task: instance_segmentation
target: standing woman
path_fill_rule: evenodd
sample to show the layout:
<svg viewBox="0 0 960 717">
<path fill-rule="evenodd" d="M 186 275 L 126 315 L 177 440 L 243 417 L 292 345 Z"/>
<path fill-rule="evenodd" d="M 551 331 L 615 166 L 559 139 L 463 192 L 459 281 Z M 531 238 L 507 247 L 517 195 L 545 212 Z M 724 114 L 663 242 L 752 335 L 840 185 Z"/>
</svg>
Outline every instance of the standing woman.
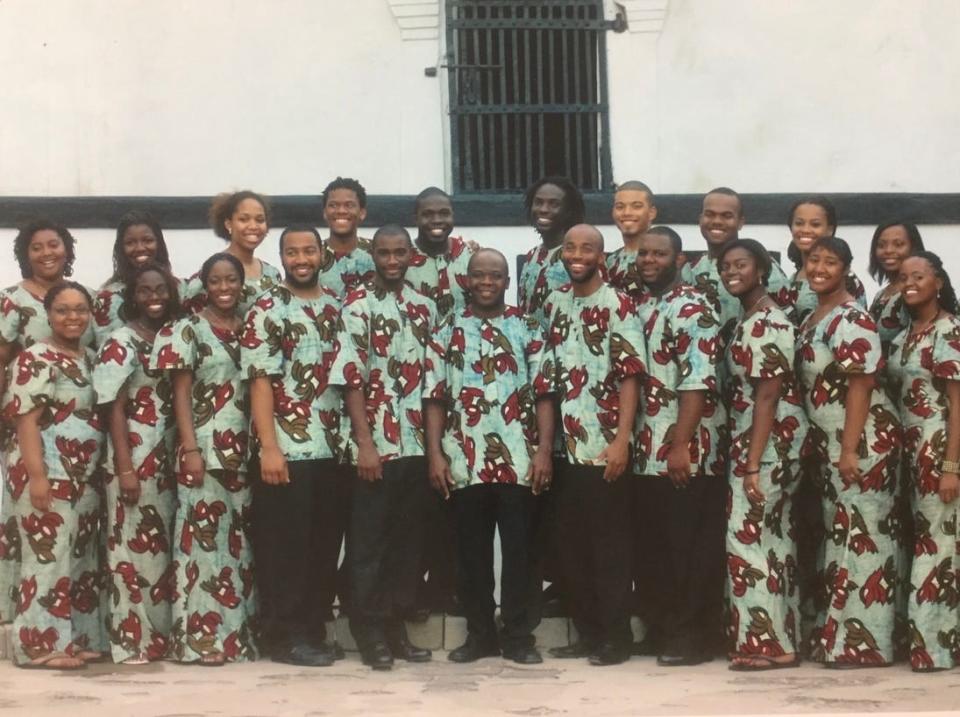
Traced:
<svg viewBox="0 0 960 717">
<path fill-rule="evenodd" d="M 49 288 L 72 275 L 76 243 L 67 228 L 42 218 L 22 226 L 14 241 L 14 254 L 23 278 L 21 282 L 0 292 L 0 396 L 2 396 L 9 380 L 10 367 L 18 352 L 51 335 L 51 329 L 44 306 L 44 300 Z M 22 543 L 13 514 L 13 497 L 4 489 L 4 494 L 0 500 L 0 623 L 13 619 L 16 583 Z M 6 451 L 14 430 L 13 423 L 0 424 L 0 449 Z M 88 346 L 93 344 L 93 331 L 89 327 L 83 334 L 81 344 Z"/>
<path fill-rule="evenodd" d="M 910 325 L 910 315 L 902 299 L 900 277 L 901 264 L 908 256 L 924 251 L 924 244 L 918 228 L 912 223 L 893 221 L 878 225 L 873 235 L 870 247 L 869 273 L 882 287 L 874 299 L 869 310 L 877 323 L 882 344 L 886 350 L 892 340 Z"/>
<path fill-rule="evenodd" d="M 926 251 L 902 260 L 897 281 L 911 319 L 909 327 L 892 341 L 888 372 L 895 383 L 904 431 L 904 449 L 914 508 L 915 540 L 908 611 L 911 667 L 916 671 L 926 672 L 951 668 L 960 663 L 960 614 L 956 589 L 960 580 L 960 546 L 957 541 L 960 482 L 960 323 L 955 292 L 938 256 Z"/>
<path fill-rule="evenodd" d="M 281 272 L 274 266 L 255 257 L 254 253 L 266 237 L 269 228 L 270 208 L 266 198 L 250 190 L 218 195 L 212 203 L 209 212 L 210 224 L 215 234 L 229 243 L 224 253 L 237 259 L 243 267 L 245 277 L 238 308 L 239 316 L 244 317 L 260 294 L 282 281 Z M 198 313 L 206 306 L 208 299 L 201 277 L 198 273 L 189 280 L 183 294 L 183 309 L 189 313 Z"/>
<path fill-rule="evenodd" d="M 846 289 L 852 255 L 846 242 L 834 236 L 817 240 L 806 257 L 805 273 L 819 303 L 800 327 L 796 349 L 797 370 L 802 386 L 810 427 L 805 449 L 818 469 L 826 536 L 823 548 L 820 611 L 812 641 L 812 657 L 830 667 L 858 667 L 887 665 L 893 661 L 894 598 L 897 584 L 894 499 L 900 442 L 900 422 L 885 392 L 877 386 L 877 374 L 882 366 L 881 347 L 875 323 Z"/>
<path fill-rule="evenodd" d="M 244 268 L 239 259 L 228 253 L 217 253 L 205 260 L 198 277 L 209 300 L 201 311 L 160 329 L 155 342 L 149 368 L 171 372 L 178 443 L 175 455 L 179 505 L 176 512 L 173 558 L 177 593 L 171 635 L 172 656 L 179 661 L 215 665 L 255 658 L 254 635 L 255 603 L 252 550 L 249 539 L 251 496 L 246 469 L 249 419 L 247 385 L 242 379 L 239 342 L 242 323 L 238 307 L 244 284 Z"/>
<path fill-rule="evenodd" d="M 92 379 L 95 354 L 82 343 L 89 324 L 93 301 L 85 288 L 74 282 L 62 282 L 48 289 L 43 302 L 49 321 L 50 335 L 18 353 L 9 388 L 5 416 L 15 421 L 16 433 L 9 447 L 7 484 L 13 500 L 12 509 L 22 537 L 22 559 L 17 587 L 17 611 L 13 621 L 14 658 L 18 666 L 51 669 L 81 669 L 87 661 L 98 659 L 106 647 L 100 619 L 98 548 L 100 515 L 99 493 L 91 481 L 98 466 L 103 440 Z"/>
<path fill-rule="evenodd" d="M 106 621 L 114 662 L 140 665 L 168 654 L 174 587 L 170 560 L 176 493 L 172 462 L 175 429 L 170 378 L 165 372 L 148 369 L 157 330 L 178 315 L 179 306 L 176 279 L 161 264 L 147 263 L 132 271 L 121 297 L 127 324 L 111 332 L 103 341 L 94 373 L 94 385 L 100 405 L 106 405 L 110 438 L 102 468 L 106 499 L 108 584 L 110 613 Z"/>
<path fill-rule="evenodd" d="M 802 397 L 792 363 L 797 330 L 769 294 L 766 284 L 773 262 L 762 245 L 751 239 L 737 239 L 726 245 L 719 257 L 720 276 L 728 292 L 739 299 L 743 312 L 724 355 L 729 379 L 727 390 L 731 442 L 727 539 L 728 596 L 730 610 L 729 635 L 733 642 L 730 670 L 757 671 L 797 666 L 798 662 L 799 598 L 796 580 L 796 551 L 791 500 L 799 478 L 800 447 L 808 431 Z"/>
<path fill-rule="evenodd" d="M 837 214 L 834 205 L 824 197 L 815 196 L 799 200 L 790 209 L 788 224 L 792 235 L 791 243 L 788 249 L 788 256 L 793 262 L 797 269 L 790 281 L 789 306 L 780 305 L 786 310 L 792 309 L 797 323 L 801 323 L 817 307 L 818 301 L 816 292 L 812 289 L 807 279 L 805 267 L 806 259 L 813 245 L 820 239 L 834 235 L 837 227 Z M 862 307 L 866 308 L 865 288 L 857 276 L 848 272 L 846 290 Z"/>
<path fill-rule="evenodd" d="M 102 346 L 107 336 L 125 323 L 121 313 L 123 307 L 127 279 L 137 270 L 150 263 L 155 263 L 168 272 L 171 268 L 168 251 L 159 222 L 147 212 L 134 210 L 123 215 L 118 225 L 113 250 L 113 273 L 97 294 L 94 303 L 93 326 L 98 346 Z"/>
</svg>

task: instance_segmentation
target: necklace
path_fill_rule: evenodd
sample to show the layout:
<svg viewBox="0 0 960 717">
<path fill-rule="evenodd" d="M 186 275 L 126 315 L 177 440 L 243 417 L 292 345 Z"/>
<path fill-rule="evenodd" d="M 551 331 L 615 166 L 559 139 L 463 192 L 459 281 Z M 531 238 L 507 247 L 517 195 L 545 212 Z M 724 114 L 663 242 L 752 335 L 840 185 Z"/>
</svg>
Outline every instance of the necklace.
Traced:
<svg viewBox="0 0 960 717">
<path fill-rule="evenodd" d="M 936 313 L 931 320 L 930 320 L 924 325 L 919 325 L 914 322 L 911 322 L 911 330 L 910 332 L 911 336 L 916 336 L 925 332 L 937 322 L 941 315 L 941 311 L 939 307 Z"/>
<path fill-rule="evenodd" d="M 745 316 L 748 316 L 754 313 L 769 296 L 765 293 L 745 312 Z"/>
<path fill-rule="evenodd" d="M 238 327 L 238 317 L 234 316 L 227 318 L 222 318 L 213 314 L 207 306 L 202 313 L 205 319 L 215 328 L 226 331 L 236 331 Z"/>
</svg>

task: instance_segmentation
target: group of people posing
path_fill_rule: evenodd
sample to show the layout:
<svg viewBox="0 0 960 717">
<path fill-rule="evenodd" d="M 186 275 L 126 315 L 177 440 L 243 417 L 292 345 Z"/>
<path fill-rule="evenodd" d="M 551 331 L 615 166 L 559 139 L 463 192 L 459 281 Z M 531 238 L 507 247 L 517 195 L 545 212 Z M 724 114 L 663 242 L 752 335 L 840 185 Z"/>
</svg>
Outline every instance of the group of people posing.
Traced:
<svg viewBox="0 0 960 717">
<path fill-rule="evenodd" d="M 738 238 L 746 218 L 738 193 L 721 187 L 705 195 L 699 222 L 706 251 L 685 253 L 680 235 L 656 222 L 656 197 L 642 181 L 619 184 L 611 212 L 624 246 L 606 253 L 602 233 L 584 222 L 584 198 L 565 177 L 547 177 L 528 189 L 524 207 L 541 241 L 524 257 L 516 306 L 506 304 L 511 272 L 505 255 L 455 236 L 451 198 L 435 187 L 420 192 L 414 210 L 417 237 L 391 224 L 362 239 L 367 194 L 356 180 L 337 178 L 322 193 L 326 240 L 310 225 L 287 226 L 279 237 L 281 270 L 255 256 L 271 225 L 268 201 L 250 190 L 219 196 L 210 208 L 211 227 L 228 244 L 186 281 L 173 276 L 161 227 L 150 215 L 132 211 L 117 226 L 113 275 L 97 293 L 69 279 L 78 247 L 67 229 L 42 219 L 22 227 L 13 247 L 24 280 L 0 294 L 1 437 L 6 477 L 0 514 L 0 621 L 12 620 L 16 664 L 25 668 L 77 669 L 102 658 L 133 665 L 166 658 L 212 666 L 264 655 L 290 664 L 324 666 L 344 656 L 325 631 L 338 598 L 365 665 L 388 670 L 396 660 L 429 661 L 432 653 L 411 643 L 405 629 L 423 574 L 423 555 L 437 544 L 454 547 L 457 592 L 469 635 L 447 658 L 461 663 L 499 655 L 524 665 L 542 662 L 535 641 L 545 578 L 572 617 L 578 638 L 550 654 L 610 666 L 647 653 L 665 667 L 695 665 L 725 653 L 733 670 L 756 671 L 796 666 L 803 656 L 833 668 L 881 667 L 906 658 L 916 672 L 949 669 L 960 660 L 957 517 L 960 488 L 960 323 L 950 278 L 910 222 L 882 223 L 870 244 L 870 272 L 882 287 L 869 309 L 831 202 L 812 196 L 790 209 L 792 277 L 755 240 Z M 494 532 L 501 540 L 500 619 L 495 614 Z M 634 643 L 632 614 L 641 617 L 646 634 Z"/>
</svg>

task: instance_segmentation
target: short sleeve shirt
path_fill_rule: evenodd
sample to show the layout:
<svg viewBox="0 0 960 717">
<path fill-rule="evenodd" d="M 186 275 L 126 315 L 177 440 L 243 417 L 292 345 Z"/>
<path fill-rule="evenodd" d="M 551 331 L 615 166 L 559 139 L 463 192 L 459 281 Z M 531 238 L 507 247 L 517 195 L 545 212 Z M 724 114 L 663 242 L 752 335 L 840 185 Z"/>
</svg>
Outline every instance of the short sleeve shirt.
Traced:
<svg viewBox="0 0 960 717">
<path fill-rule="evenodd" d="M 237 309 L 241 315 L 246 315 L 259 295 L 282 281 L 281 273 L 277 268 L 270 264 L 261 260 L 261 273 L 259 277 L 246 279 Z M 183 289 L 182 306 L 187 313 L 197 314 L 207 305 L 207 295 L 201 282 L 199 272 L 189 279 Z"/>
<path fill-rule="evenodd" d="M 629 295 L 637 302 L 646 294 L 637 265 L 638 251 L 621 247 L 606 255 L 606 266 L 609 283 L 618 290 Z"/>
<path fill-rule="evenodd" d="M 438 321 L 449 315 L 463 311 L 469 302 L 468 266 L 472 252 L 465 240 L 459 237 L 449 237 L 447 250 L 435 256 L 430 255 L 420 250 L 415 243 L 412 257 L 405 278 L 417 291 L 433 300 L 437 308 Z"/>
<path fill-rule="evenodd" d="M 620 417 L 619 393 L 623 380 L 644 374 L 645 343 L 642 329 L 632 299 L 604 283 L 597 291 L 586 297 L 576 297 L 570 284 L 551 293 L 544 305 L 549 351 L 541 370 L 551 381 L 559 403 L 567 457 L 573 465 L 605 465 L 601 454 L 616 436 Z"/>
<path fill-rule="evenodd" d="M 370 251 L 371 247 L 370 240 L 360 237 L 356 247 L 351 252 L 337 252 L 329 246 L 329 242 L 324 242 L 325 257 L 319 273 L 319 283 L 342 299 L 351 290 L 360 284 L 373 279 L 375 268 Z"/>
<path fill-rule="evenodd" d="M 345 448 L 341 427 L 343 412 L 341 391 L 329 384 L 330 371 L 336 351 L 339 299 L 325 288 L 319 297 L 306 299 L 296 296 L 283 284 L 272 287 L 258 298 L 248 316 L 241 341 L 241 363 L 244 376 L 249 380 L 269 377 L 273 389 L 274 419 L 279 448 L 289 461 L 335 458 L 339 461 L 344 458 Z"/>
<path fill-rule="evenodd" d="M 698 475 L 725 476 L 727 440 L 726 413 L 721 402 L 717 375 L 721 357 L 720 326 L 712 304 L 703 293 L 686 284 L 680 284 L 661 296 L 645 325 L 647 345 L 647 373 L 644 389 L 644 424 L 640 432 L 636 469 L 638 475 L 667 475 L 667 455 L 672 445 L 679 413 L 680 393 L 686 391 L 704 391 L 706 400 L 700 424 L 693 432 L 689 447 L 692 470 Z"/>
<path fill-rule="evenodd" d="M 436 310 L 432 301 L 405 283 L 398 292 L 386 291 L 371 280 L 349 292 L 343 304 L 338 332 L 338 352 L 331 370 L 330 384 L 363 391 L 373 442 L 382 461 L 423 455 L 425 446 L 422 413 L 423 382 L 427 359 L 426 350 L 436 324 Z M 356 461 L 355 438 L 351 431 L 351 460 Z"/>
<path fill-rule="evenodd" d="M 538 324 L 514 307 L 507 307 L 502 315 L 491 318 L 475 317 L 469 308 L 441 323 L 431 345 L 433 356 L 426 371 L 425 398 L 442 402 L 447 407 L 447 422 L 442 441 L 443 450 L 449 461 L 451 473 L 458 489 L 471 485 L 497 483 L 530 485 L 529 474 L 531 459 L 537 445 L 535 401 L 551 389 L 540 373 L 545 344 Z"/>
</svg>

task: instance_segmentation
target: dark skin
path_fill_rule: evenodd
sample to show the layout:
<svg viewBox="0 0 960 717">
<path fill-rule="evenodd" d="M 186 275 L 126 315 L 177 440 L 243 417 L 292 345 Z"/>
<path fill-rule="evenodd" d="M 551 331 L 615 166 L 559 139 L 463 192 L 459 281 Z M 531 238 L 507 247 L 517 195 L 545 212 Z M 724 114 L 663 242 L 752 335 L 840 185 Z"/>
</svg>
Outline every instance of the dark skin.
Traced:
<svg viewBox="0 0 960 717">
<path fill-rule="evenodd" d="M 536 191 L 531 204 L 530 219 L 534 227 L 541 236 L 544 246 L 551 249 L 559 245 L 563 238 L 563 218 L 566 211 L 566 195 L 563 189 L 553 184 L 545 184 Z"/>
<path fill-rule="evenodd" d="M 471 297 L 470 308 L 474 315 L 483 318 L 494 318 L 502 315 L 505 309 L 505 293 L 509 286 L 509 269 L 504 257 L 497 252 L 482 249 L 471 258 L 468 266 Z M 455 486 L 447 459 L 442 450 L 441 441 L 446 422 L 446 406 L 441 402 L 427 399 L 425 420 L 427 439 L 428 474 L 433 487 L 447 499 L 450 495 L 450 489 Z M 554 414 L 552 397 L 544 396 L 537 399 L 536 408 L 539 442 L 527 477 L 535 494 L 548 490 L 552 479 L 552 463 L 551 448 L 553 441 Z"/>
<path fill-rule="evenodd" d="M 271 485 L 286 485 L 290 483 L 287 461 L 278 444 L 274 411 L 275 407 L 271 377 L 257 377 L 250 384 L 251 415 L 260 443 L 260 477 L 264 484 Z M 318 298 L 322 292 L 317 280 L 323 260 L 323 252 L 318 239 L 312 232 L 290 232 L 284 235 L 281 250 L 281 257 L 286 276 L 284 285 L 296 297 L 307 300 Z"/>
<path fill-rule="evenodd" d="M 331 249 L 339 254 L 351 253 L 358 245 L 358 229 L 366 217 L 366 209 L 360 205 L 359 197 L 354 190 L 346 188 L 339 188 L 331 191 L 323 208 L 323 216 L 330 230 L 330 235 L 327 241 Z"/>
<path fill-rule="evenodd" d="M 265 238 L 269 228 L 266 210 L 260 202 L 253 198 L 248 198 L 238 203 L 230 217 L 224 221 L 224 226 L 230 237 L 230 242 L 226 251 L 240 260 L 244 267 L 245 277 L 251 279 L 261 277 L 263 268 L 260 260 L 255 258 L 254 253 Z"/>
<path fill-rule="evenodd" d="M 372 249 L 372 255 L 376 271 L 374 280 L 377 285 L 391 292 L 397 292 L 402 288 L 404 279 L 412 254 L 412 245 L 408 236 L 402 235 L 389 235 L 380 234 L 375 237 Z M 358 477 L 362 480 L 373 481 L 382 479 L 382 464 L 374 443 L 366 413 L 366 404 L 362 390 L 348 387 L 344 392 L 345 407 L 350 419 L 358 447 L 357 466 Z"/>
<path fill-rule="evenodd" d="M 561 252 L 561 258 L 571 278 L 574 296 L 583 297 L 590 296 L 604 285 L 604 280 L 600 272 L 601 263 L 605 261 L 602 236 L 593 225 L 580 224 L 571 228 L 564 237 Z M 597 462 L 605 462 L 604 480 L 612 482 L 618 479 L 628 468 L 630 443 L 640 395 L 640 376 L 632 376 L 620 382 L 620 407 L 617 431 L 613 439 L 597 458 Z"/>
<path fill-rule="evenodd" d="M 746 221 L 740 203 L 737 197 L 721 193 L 709 193 L 704 198 L 701 213 L 699 219 L 699 227 L 706 242 L 709 256 L 716 261 L 724 245 L 733 240 L 738 238 L 739 231 Z"/>
<path fill-rule="evenodd" d="M 454 227 L 454 216 L 452 204 L 449 198 L 438 194 L 425 197 L 417 203 L 415 220 L 418 228 L 416 243 L 418 249 L 429 256 L 438 256 L 447 251 L 449 237 Z"/>
</svg>

